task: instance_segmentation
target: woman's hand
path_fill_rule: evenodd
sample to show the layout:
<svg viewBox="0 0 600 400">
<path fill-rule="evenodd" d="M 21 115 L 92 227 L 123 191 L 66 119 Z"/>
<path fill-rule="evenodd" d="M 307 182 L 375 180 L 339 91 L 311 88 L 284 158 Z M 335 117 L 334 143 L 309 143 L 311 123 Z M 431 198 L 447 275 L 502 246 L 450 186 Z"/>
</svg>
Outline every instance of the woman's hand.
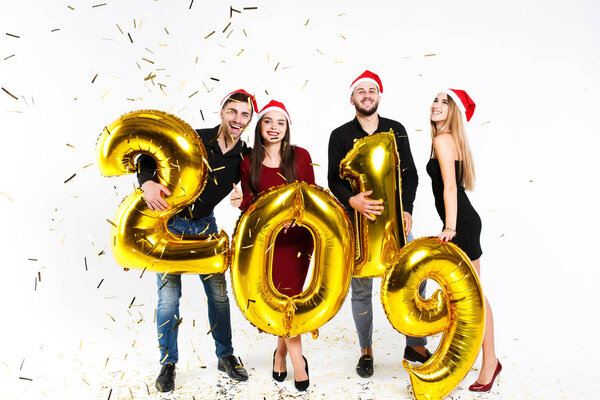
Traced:
<svg viewBox="0 0 600 400">
<path fill-rule="evenodd" d="M 239 189 L 235 183 L 233 183 L 233 188 L 234 192 L 231 194 L 230 198 L 230 202 L 231 206 L 238 208 L 239 208 L 242 203 L 243 199 L 243 194 L 241 190 Z"/>
<path fill-rule="evenodd" d="M 450 228 L 445 228 L 438 236 L 438 241 L 443 244 L 445 244 L 456 236 L 456 231 Z"/>
<path fill-rule="evenodd" d="M 171 207 L 165 200 L 163 196 L 170 196 L 171 192 L 163 185 L 158 183 L 151 180 L 149 180 L 140 185 L 143 192 L 143 196 L 146 202 L 148 208 L 155 211 L 164 211 Z"/>
</svg>

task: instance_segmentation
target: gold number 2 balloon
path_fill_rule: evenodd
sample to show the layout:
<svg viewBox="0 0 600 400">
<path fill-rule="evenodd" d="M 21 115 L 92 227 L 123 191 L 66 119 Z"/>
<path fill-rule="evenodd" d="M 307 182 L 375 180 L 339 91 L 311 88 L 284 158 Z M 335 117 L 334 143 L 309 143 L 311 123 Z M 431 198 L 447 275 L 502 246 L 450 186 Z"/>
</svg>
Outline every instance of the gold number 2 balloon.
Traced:
<svg viewBox="0 0 600 400">
<path fill-rule="evenodd" d="M 148 208 L 139 189 L 124 199 L 117 212 L 111 235 L 113 254 L 118 264 L 127 268 L 145 268 L 157 272 L 206 274 L 226 271 L 228 264 L 229 238 L 223 230 L 218 236 L 175 236 L 165 227 L 169 218 L 188 205 L 201 193 L 206 179 L 206 151 L 195 131 L 185 122 L 170 114 L 154 110 L 145 110 L 125 114 L 105 128 L 98 140 L 96 147 L 97 164 L 102 174 L 108 176 L 131 174 L 136 170 L 134 159 L 141 154 L 147 154 L 153 157 L 157 164 L 157 180 L 173 193 L 165 199 L 171 206 L 167 211 L 153 211 Z"/>
<path fill-rule="evenodd" d="M 402 361 L 410 376 L 414 394 L 417 400 L 435 400 L 443 398 L 454 389 L 466 375 L 475 361 L 482 343 L 485 319 L 484 298 L 478 278 L 470 261 L 465 253 L 452 243 L 440 244 L 436 238 L 421 238 L 408 243 L 402 250 L 394 267 L 387 269 L 382 279 L 381 300 L 386 314 L 393 327 L 404 334 L 412 336 L 427 336 L 442 332 L 444 333 L 438 348 L 431 358 L 420 367 L 412 367 L 406 360 Z M 437 290 L 427 301 L 421 298 L 418 291 L 421 282 L 429 278 L 435 280 L 443 290 Z"/>
<path fill-rule="evenodd" d="M 263 331 L 284 337 L 292 336 L 316 330 L 335 315 L 345 299 L 351 278 L 354 255 L 354 243 L 349 219 L 338 201 L 329 192 L 301 181 L 289 184 L 272 188 L 259 196 L 239 218 L 232 241 L 231 281 L 237 303 L 244 316 L 254 325 Z M 275 287 L 272 280 L 273 247 L 277 235 L 285 223 L 293 221 L 311 231 L 314 241 L 314 270 L 312 279 L 305 291 L 292 297 L 281 294 Z"/>
<path fill-rule="evenodd" d="M 340 176 L 349 180 L 354 193 L 372 190 L 371 199 L 383 200 L 384 211 L 374 221 L 370 221 L 355 211 L 354 223 L 356 246 L 356 254 L 354 276 L 359 277 L 374 277 L 383 275 L 385 269 L 393 264 L 400 250 L 406 242 L 404 231 L 400 176 L 398 172 L 399 163 L 394 133 L 391 131 L 372 135 L 356 140 L 353 147 L 340 163 Z"/>
</svg>

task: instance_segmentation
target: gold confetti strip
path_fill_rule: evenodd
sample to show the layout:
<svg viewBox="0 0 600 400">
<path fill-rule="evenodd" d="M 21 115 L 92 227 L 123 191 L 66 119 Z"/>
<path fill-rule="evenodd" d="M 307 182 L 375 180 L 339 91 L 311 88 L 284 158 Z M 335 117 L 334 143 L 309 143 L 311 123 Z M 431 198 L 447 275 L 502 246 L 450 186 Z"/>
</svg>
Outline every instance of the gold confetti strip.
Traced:
<svg viewBox="0 0 600 400">
<path fill-rule="evenodd" d="M 94 164 L 95 163 L 90 163 L 86 165 L 81 168 L 86 168 Z"/>
<path fill-rule="evenodd" d="M 142 56 L 142 60 L 143 60 L 149 63 L 154 64 L 154 62 L 143 57 Z"/>
<path fill-rule="evenodd" d="M 191 0 L 191 2 L 189 6 L 189 9 L 191 9 L 193 4 L 194 0 Z"/>
<path fill-rule="evenodd" d="M 110 400 L 112 393 L 112 387 L 109 392 L 107 400 Z"/>
<path fill-rule="evenodd" d="M 64 183 L 67 183 L 68 182 L 76 176 L 76 173 L 74 173 L 74 174 L 64 181 Z"/>
<path fill-rule="evenodd" d="M 10 58 L 15 56 L 15 54 L 13 54 L 5 58 L 3 59 L 6 60 Z"/>
<path fill-rule="evenodd" d="M 224 29 L 223 29 L 222 33 L 226 33 L 225 32 L 229 27 L 231 24 L 231 23 L 230 21 Z"/>
<path fill-rule="evenodd" d="M 345 13 L 341 13 L 337 15 L 338 17 L 348 15 Z"/>
<path fill-rule="evenodd" d="M 28 261 L 38 261 L 38 259 L 30 258 L 28 258 Z"/>
<path fill-rule="evenodd" d="M 204 120 L 204 116 L 202 111 L 200 108 L 200 112 L 203 122 Z"/>
<path fill-rule="evenodd" d="M 217 327 L 218 323 L 218 322 L 207 332 L 207 336 L 209 334 Z"/>
<path fill-rule="evenodd" d="M 151 80 L 157 77 L 156 76 L 156 75 L 151 73 L 148 77 L 144 78 L 144 81 Z M 139 67 L 139 64 L 138 65 Z"/>
<path fill-rule="evenodd" d="M 98 74 L 95 74 L 95 75 L 92 80 L 91 83 L 93 84 L 98 76 Z"/>
<path fill-rule="evenodd" d="M 134 296 L 128 308 L 130 309 L 133 305 L 136 298 L 135 296 Z"/>
<path fill-rule="evenodd" d="M 425 54 L 424 57 L 428 57 L 435 56 L 437 55 L 434 53 L 430 53 L 432 54 Z"/>
<path fill-rule="evenodd" d="M 85 256 L 84 259 L 85 270 L 88 271 L 87 260 Z"/>
<path fill-rule="evenodd" d="M 362 313 L 357 314 L 362 316 L 363 315 L 364 315 L 368 313 L 368 310 Z"/>
<path fill-rule="evenodd" d="M 259 7 L 244 7 L 243 10 L 255 10 Z"/>
<path fill-rule="evenodd" d="M 133 42 L 132 38 L 129 32 L 127 34 L 129 38 L 129 39 L 131 42 L 132 44 Z"/>
<path fill-rule="evenodd" d="M 325 54 L 318 49 L 315 49 L 316 51 L 322 55 L 323 55 Z"/>
<path fill-rule="evenodd" d="M 67 7 L 72 10 L 75 10 L 72 6 L 68 5 Z"/>
<path fill-rule="evenodd" d="M 315 163 L 310 163 L 311 166 L 319 166 L 319 167 L 322 165 Z"/>
<path fill-rule="evenodd" d="M 491 123 L 491 121 L 486 121 L 482 123 L 481 122 L 481 126 Z"/>
<path fill-rule="evenodd" d="M 283 180 L 284 178 L 284 181 L 288 181 L 287 180 L 281 173 L 277 172 L 278 175 L 282 177 Z"/>
<path fill-rule="evenodd" d="M 188 98 L 190 98 L 199 92 L 197 91 L 188 96 Z"/>
<path fill-rule="evenodd" d="M 108 3 L 100 3 L 102 4 L 93 5 L 92 8 L 100 7 L 103 6 L 104 6 Z"/>
<path fill-rule="evenodd" d="M 102 278 L 97 287 L 98 290 L 99 288 L 103 282 L 105 280 L 103 279 Z"/>
<path fill-rule="evenodd" d="M 242 249 L 250 248 L 253 247 L 253 244 L 245 246 L 242 246 Z"/>
<path fill-rule="evenodd" d="M 19 100 L 18 97 L 15 96 L 6 89 L 3 87 L 2 86 L 2 90 L 6 93 L 12 97 L 16 100 L 18 101 Z"/>
<path fill-rule="evenodd" d="M 136 26 L 136 21 L 134 17 L 133 22 L 134 29 L 138 28 Z"/>
<path fill-rule="evenodd" d="M 118 227 L 115 223 L 108 219 L 106 219 L 107 222 L 116 228 L 118 228 Z"/>
<path fill-rule="evenodd" d="M 245 37 L 248 37 L 246 32 L 245 29 L 242 29 L 243 33 L 244 33 Z"/>
<path fill-rule="evenodd" d="M 102 95 L 101 99 L 102 98 L 103 100 L 110 91 L 110 89 L 109 89 Z"/>
<path fill-rule="evenodd" d="M 277 70 L 280 64 L 280 62 L 278 62 L 275 67 L 274 71 L 278 71 Z"/>
<path fill-rule="evenodd" d="M 50 33 L 55 32 L 60 30 L 60 28 L 56 28 L 50 31 L 52 32 Z"/>
<path fill-rule="evenodd" d="M 5 196 L 8 200 L 12 202 L 13 200 L 12 198 L 5 193 L 4 192 L 0 192 L 3 196 Z"/>
<path fill-rule="evenodd" d="M 341 37 L 345 40 L 346 40 L 346 37 L 345 36 L 340 34 Z"/>
<path fill-rule="evenodd" d="M 20 36 L 9 33 L 6 33 L 7 36 L 10 36 L 16 38 L 20 38 Z"/>
<path fill-rule="evenodd" d="M 307 19 L 304 25 L 305 26 L 307 26 L 309 22 L 310 19 Z"/>
<path fill-rule="evenodd" d="M 243 49 L 235 56 L 239 56 L 243 53 L 244 49 Z"/>
<path fill-rule="evenodd" d="M 23 377 L 19 377 L 19 379 L 24 380 L 32 381 L 32 379 L 30 378 Z"/>
<path fill-rule="evenodd" d="M 206 39 L 207 39 L 215 33 L 215 31 L 212 31 L 212 32 L 208 34 L 208 35 L 203 38 Z"/>
<path fill-rule="evenodd" d="M 84 382 L 85 383 L 89 386 L 89 384 L 83 377 L 82 379 Z"/>
<path fill-rule="evenodd" d="M 111 314 L 107 313 L 107 314 L 113 322 L 117 322 L 116 321 Z"/>
<path fill-rule="evenodd" d="M 41 282 L 41 273 L 42 272 L 38 271 L 38 281 Z"/>
<path fill-rule="evenodd" d="M 308 80 L 306 80 L 302 87 L 303 90 L 306 86 L 308 82 Z"/>
</svg>

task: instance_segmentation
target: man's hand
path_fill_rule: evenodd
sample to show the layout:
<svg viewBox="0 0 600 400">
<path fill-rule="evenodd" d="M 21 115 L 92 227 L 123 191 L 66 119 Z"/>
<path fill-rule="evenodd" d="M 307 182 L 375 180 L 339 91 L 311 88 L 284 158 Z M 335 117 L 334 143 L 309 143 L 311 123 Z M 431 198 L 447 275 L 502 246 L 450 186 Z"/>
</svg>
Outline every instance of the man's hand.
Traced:
<svg viewBox="0 0 600 400">
<path fill-rule="evenodd" d="M 404 218 L 405 233 L 407 236 L 410 232 L 412 228 L 412 218 L 411 214 L 405 211 L 403 212 Z"/>
<path fill-rule="evenodd" d="M 242 203 L 243 199 L 243 194 L 241 190 L 239 189 L 235 183 L 233 183 L 233 187 L 234 193 L 233 191 L 230 197 L 230 202 L 231 206 L 238 208 L 239 208 Z"/>
<path fill-rule="evenodd" d="M 368 219 L 372 221 L 376 221 L 374 215 L 381 215 L 381 211 L 385 208 L 381 205 L 384 202 L 380 200 L 371 200 L 366 197 L 372 194 L 372 190 L 369 191 L 361 192 L 349 198 L 349 205 Z"/>
<path fill-rule="evenodd" d="M 164 211 L 171 207 L 164 199 L 162 194 L 164 193 L 165 196 L 170 196 L 171 192 L 163 185 L 158 183 L 151 180 L 148 180 L 142 184 L 141 188 L 144 193 L 143 195 L 147 205 L 151 210 L 160 211 Z"/>
</svg>

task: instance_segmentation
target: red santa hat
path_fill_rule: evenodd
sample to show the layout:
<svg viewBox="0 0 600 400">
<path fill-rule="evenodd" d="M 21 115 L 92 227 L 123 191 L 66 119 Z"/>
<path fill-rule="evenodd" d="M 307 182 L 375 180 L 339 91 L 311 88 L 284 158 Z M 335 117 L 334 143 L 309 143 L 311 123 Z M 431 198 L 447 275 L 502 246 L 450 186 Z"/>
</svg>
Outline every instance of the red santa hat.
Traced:
<svg viewBox="0 0 600 400">
<path fill-rule="evenodd" d="M 278 111 L 282 113 L 286 118 L 289 125 L 291 126 L 291 120 L 289 115 L 286 109 L 284 104 L 275 100 L 271 100 L 258 114 L 258 119 L 262 118 L 267 112 L 272 111 Z"/>
<path fill-rule="evenodd" d="M 352 94 L 354 90 L 360 83 L 365 82 L 369 82 L 374 84 L 378 87 L 379 93 L 383 92 L 382 84 L 381 80 L 378 75 L 368 70 L 366 70 L 353 81 L 350 87 L 350 93 Z"/>
<path fill-rule="evenodd" d="M 243 89 L 240 89 L 233 91 L 225 96 L 221 102 L 220 106 L 221 106 L 222 109 L 225 103 L 233 94 L 238 93 L 244 94 L 248 96 L 249 96 L 250 100 L 252 104 L 252 108 L 254 112 L 258 112 L 258 107 L 255 96 L 248 93 Z"/>
<path fill-rule="evenodd" d="M 466 91 L 458 89 L 447 89 L 440 91 L 451 97 L 466 118 L 467 123 L 471 118 L 473 116 L 476 105 L 472 99 L 469 96 Z"/>
</svg>

